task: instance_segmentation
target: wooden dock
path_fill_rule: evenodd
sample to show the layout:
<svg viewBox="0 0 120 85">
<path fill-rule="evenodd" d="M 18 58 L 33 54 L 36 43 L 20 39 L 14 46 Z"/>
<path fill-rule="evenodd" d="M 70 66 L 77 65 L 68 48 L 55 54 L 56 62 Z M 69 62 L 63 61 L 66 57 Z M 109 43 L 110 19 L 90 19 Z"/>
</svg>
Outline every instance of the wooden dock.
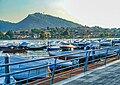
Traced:
<svg viewBox="0 0 120 85">
<path fill-rule="evenodd" d="M 84 66 L 80 66 L 79 68 L 74 68 L 75 69 L 67 70 L 68 71 L 60 72 L 61 73 L 55 74 L 55 77 L 58 77 L 58 78 L 56 78 L 54 79 L 54 83 L 58 82 L 77 75 L 83 73 L 83 68 L 84 68 Z M 50 85 L 50 79 L 51 77 L 49 77 L 45 79 L 37 80 L 29 83 L 29 85 L 35 85 L 36 83 L 37 85 Z M 88 68 L 87 71 L 97 68 L 104 65 L 104 62 L 98 62 L 93 65 L 92 63 L 88 65 Z M 117 60 L 116 57 L 112 57 L 112 58 L 110 58 L 109 60 L 108 59 L 106 63 L 110 63 Z M 41 82 L 46 80 L 49 80 L 47 82 L 40 83 Z M 61 75 L 62 75 L 62 76 Z M 59 77 L 60 76 L 60 77 Z M 40 84 L 39 83 L 40 83 Z"/>
</svg>

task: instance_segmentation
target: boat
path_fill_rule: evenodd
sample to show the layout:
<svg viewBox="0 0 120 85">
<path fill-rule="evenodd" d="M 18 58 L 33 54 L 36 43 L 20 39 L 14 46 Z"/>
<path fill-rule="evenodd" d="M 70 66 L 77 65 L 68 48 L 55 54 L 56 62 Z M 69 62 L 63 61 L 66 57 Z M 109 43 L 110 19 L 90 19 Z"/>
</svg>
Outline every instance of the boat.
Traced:
<svg viewBox="0 0 120 85">
<path fill-rule="evenodd" d="M 9 43 L 5 45 L 1 46 L 0 47 L 2 49 L 3 53 L 22 53 L 27 52 L 28 47 L 27 49 L 27 44 L 28 43 L 24 42 L 23 43 L 19 45 L 20 44 L 13 43 Z"/>
<path fill-rule="evenodd" d="M 113 39 L 112 42 L 112 46 L 120 46 L 120 39 Z"/>
<path fill-rule="evenodd" d="M 48 52 L 49 56 L 57 56 L 67 54 L 72 52 L 74 51 L 62 51 L 58 52 L 54 51 L 50 51 Z"/>
<path fill-rule="evenodd" d="M 39 47 L 34 46 L 30 46 L 29 48 L 28 46 L 28 50 L 34 50 L 32 51 L 39 50 L 43 50 L 47 48 L 47 46 L 37 46 Z"/>
<path fill-rule="evenodd" d="M 112 55 L 115 54 L 116 56 L 119 50 L 118 48 L 110 48 L 107 54 L 107 49 L 100 49 L 100 51 L 98 48 L 86 46 L 86 49 L 82 50 L 67 51 L 57 52 L 50 51 L 49 54 L 49 56 L 59 56 L 59 59 L 64 60 L 68 60 L 76 58 L 80 57 L 78 58 L 80 58 L 80 62 L 85 62 L 86 56 L 87 55 L 88 55 L 86 51 L 88 50 L 91 51 L 90 50 L 93 52 L 90 52 L 90 57 L 89 60 L 92 60 L 94 56 L 94 58 L 100 58 L 101 56 L 101 58 L 106 56 L 107 55 Z M 92 51 L 96 49 L 97 49 L 99 50 L 94 51 Z M 90 48 L 87 48 L 88 47 Z"/>
<path fill-rule="evenodd" d="M 61 42 L 60 49 L 61 47 L 62 51 L 74 50 L 76 47 L 77 49 L 77 47 L 65 41 L 63 42 Z"/>
<path fill-rule="evenodd" d="M 74 46 L 76 46 L 77 49 L 85 49 L 83 48 L 87 45 L 83 42 L 75 42 L 71 44 Z"/>
<path fill-rule="evenodd" d="M 61 50 L 60 46 L 61 42 L 59 41 L 52 41 L 48 43 L 47 51 L 50 51 Z"/>
<path fill-rule="evenodd" d="M 25 49 L 28 50 L 34 50 L 32 51 L 39 50 L 43 50 L 47 48 L 47 46 L 45 45 L 41 45 L 38 43 L 31 43 L 23 42 L 20 46 L 20 47 Z"/>
<path fill-rule="evenodd" d="M 3 53 L 23 53 L 27 52 L 26 49 L 20 47 L 14 46 L 9 46 L 7 47 L 3 47 L 2 49 Z"/>
<path fill-rule="evenodd" d="M 28 50 L 27 49 L 29 48 L 27 47 L 29 43 L 25 42 L 23 42 L 17 47 L 24 49 Z"/>
<path fill-rule="evenodd" d="M 60 46 L 49 46 L 47 49 L 47 51 L 50 51 L 61 50 Z"/>
<path fill-rule="evenodd" d="M 58 64 L 56 64 L 56 70 L 57 69 L 66 67 L 74 65 L 73 64 L 73 62 L 69 61 L 70 62 L 65 62 L 65 60 L 58 59 L 57 58 L 56 63 L 60 63 Z M 50 64 L 54 64 L 55 60 L 56 59 L 52 58 L 48 60 L 49 65 Z M 54 65 L 50 65 L 49 67 L 51 71 L 55 68 L 55 66 Z M 63 62 L 63 63 L 62 64 L 62 62 Z"/>
<path fill-rule="evenodd" d="M 69 57 L 67 57 L 63 55 L 71 54 L 71 53 L 80 53 L 80 52 L 85 52 L 84 50 L 76 50 L 76 51 L 61 51 L 61 52 L 54 52 L 54 51 L 50 51 L 48 52 L 49 56 L 60 56 L 59 59 L 61 59 L 61 60 L 69 60 L 75 58 L 69 55 Z M 86 54 L 84 53 L 84 55 L 82 54 L 83 57 Z M 73 55 L 76 55 L 76 54 L 73 54 Z M 60 56 L 61 55 L 61 56 Z"/>
<path fill-rule="evenodd" d="M 112 41 L 108 40 L 105 40 L 100 42 L 100 46 L 105 47 L 111 47 L 112 45 Z"/>
<path fill-rule="evenodd" d="M 29 74 L 29 77 L 33 77 L 39 75 L 38 77 L 32 79 L 36 79 L 47 78 L 49 76 L 48 73 L 48 67 L 43 67 L 45 68 L 41 68 L 36 70 L 27 71 L 22 73 L 14 74 L 12 75 L 15 80 L 20 80 L 29 78 L 28 77 Z M 20 64 L 12 65 L 10 67 L 10 72 L 14 72 L 22 70 L 29 69 L 35 67 L 41 66 L 48 65 L 48 62 L 44 60 L 40 60 L 40 61 L 29 62 Z M 23 58 L 16 56 L 11 56 L 10 59 L 10 63 L 20 62 L 21 61 L 26 61 L 30 59 Z M 5 60 L 5 58 L 4 60 L 5 56 L 1 56 L 0 59 L 0 65 L 3 65 Z M 1 68 L 0 71 L 0 75 L 4 74 L 5 72 L 5 68 Z M 42 74 L 45 73 L 47 74 Z"/>
</svg>

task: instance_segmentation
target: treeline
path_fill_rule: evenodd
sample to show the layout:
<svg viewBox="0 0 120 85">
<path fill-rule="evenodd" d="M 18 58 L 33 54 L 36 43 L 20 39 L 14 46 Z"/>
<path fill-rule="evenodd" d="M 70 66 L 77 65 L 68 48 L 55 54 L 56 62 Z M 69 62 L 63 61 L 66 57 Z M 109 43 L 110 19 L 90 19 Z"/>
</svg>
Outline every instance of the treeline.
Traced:
<svg viewBox="0 0 120 85">
<path fill-rule="evenodd" d="M 25 30 L 13 31 L 11 30 L 7 32 L 0 32 L 0 39 L 60 39 L 67 38 L 65 39 L 76 38 L 106 38 L 104 37 L 111 38 L 115 37 L 119 38 L 120 36 L 120 28 L 114 28 L 110 29 L 106 28 L 102 28 L 97 26 L 91 27 L 86 26 L 83 26 L 79 27 L 75 27 L 77 28 L 69 27 L 70 28 L 60 27 L 50 28 L 48 27 L 44 29 L 42 28 L 38 28 L 29 30 Z"/>
</svg>

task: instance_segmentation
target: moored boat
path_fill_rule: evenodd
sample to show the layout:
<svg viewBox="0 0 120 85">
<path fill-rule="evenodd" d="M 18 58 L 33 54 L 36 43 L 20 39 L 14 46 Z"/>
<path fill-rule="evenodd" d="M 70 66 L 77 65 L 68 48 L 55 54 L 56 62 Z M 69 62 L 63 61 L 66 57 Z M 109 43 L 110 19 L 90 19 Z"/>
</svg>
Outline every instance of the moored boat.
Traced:
<svg viewBox="0 0 120 85">
<path fill-rule="evenodd" d="M 47 48 L 47 46 L 42 46 L 38 47 L 32 46 L 34 47 L 31 46 L 27 48 L 29 49 L 27 50 L 34 50 L 32 51 L 39 50 L 43 50 Z"/>
<path fill-rule="evenodd" d="M 32 70 L 20 73 L 12 75 L 15 80 L 20 80 L 29 78 L 28 77 L 29 74 L 29 77 L 33 77 L 37 75 L 41 75 L 35 78 L 32 79 L 38 79 L 39 77 L 39 79 L 48 77 L 48 73 L 47 75 L 48 71 L 48 68 L 46 67 L 43 68 L 37 69 L 36 70 Z M 41 61 L 28 62 L 19 64 L 11 65 L 10 68 L 10 72 L 14 72 L 28 69 L 35 67 L 47 65 L 48 63 L 48 62 L 44 60 L 39 60 Z M 28 60 L 28 59 L 15 56 L 11 56 L 10 59 L 10 63 L 14 63 L 22 61 L 24 61 Z M 4 58 L 6 57 L 2 56 L 0 58 L 0 65 L 3 65 L 5 60 Z M 5 68 L 1 68 L 0 71 L 0 75 L 4 74 L 5 72 Z M 45 74 L 43 76 L 43 73 L 47 73 Z"/>
<path fill-rule="evenodd" d="M 62 50 L 63 51 L 73 50 L 77 47 L 65 41 L 63 43 L 62 41 L 60 47 Z"/>
<path fill-rule="evenodd" d="M 59 46 L 49 46 L 47 49 L 47 51 L 50 51 L 61 50 Z"/>
<path fill-rule="evenodd" d="M 3 46 L 2 49 L 3 53 L 22 53 L 27 52 L 25 48 L 24 47 L 14 46 L 16 45 L 12 45 L 8 46 Z"/>
</svg>

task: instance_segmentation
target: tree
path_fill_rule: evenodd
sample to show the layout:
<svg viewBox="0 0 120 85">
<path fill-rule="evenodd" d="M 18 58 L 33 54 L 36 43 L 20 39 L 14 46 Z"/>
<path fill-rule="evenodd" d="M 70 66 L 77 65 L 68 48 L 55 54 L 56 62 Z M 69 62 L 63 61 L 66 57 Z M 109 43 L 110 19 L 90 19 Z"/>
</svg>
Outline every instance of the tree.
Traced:
<svg viewBox="0 0 120 85">
<path fill-rule="evenodd" d="M 100 35 L 101 38 L 104 38 L 105 36 L 104 32 L 103 31 Z"/>
<path fill-rule="evenodd" d="M 0 39 L 3 39 L 4 35 L 1 31 L 0 34 Z"/>
<path fill-rule="evenodd" d="M 9 35 L 5 35 L 4 38 L 7 39 L 11 39 Z"/>
<path fill-rule="evenodd" d="M 39 29 L 31 29 L 31 32 L 34 33 L 38 34 L 42 31 Z"/>
<path fill-rule="evenodd" d="M 8 35 L 10 38 L 11 40 L 14 36 L 14 32 L 11 30 L 7 32 L 6 35 Z"/>
<path fill-rule="evenodd" d="M 64 37 L 65 36 L 69 34 L 67 30 L 66 29 L 63 33 Z"/>
<path fill-rule="evenodd" d="M 44 39 L 45 37 L 44 31 L 41 31 L 40 36 L 40 38 Z"/>
</svg>

